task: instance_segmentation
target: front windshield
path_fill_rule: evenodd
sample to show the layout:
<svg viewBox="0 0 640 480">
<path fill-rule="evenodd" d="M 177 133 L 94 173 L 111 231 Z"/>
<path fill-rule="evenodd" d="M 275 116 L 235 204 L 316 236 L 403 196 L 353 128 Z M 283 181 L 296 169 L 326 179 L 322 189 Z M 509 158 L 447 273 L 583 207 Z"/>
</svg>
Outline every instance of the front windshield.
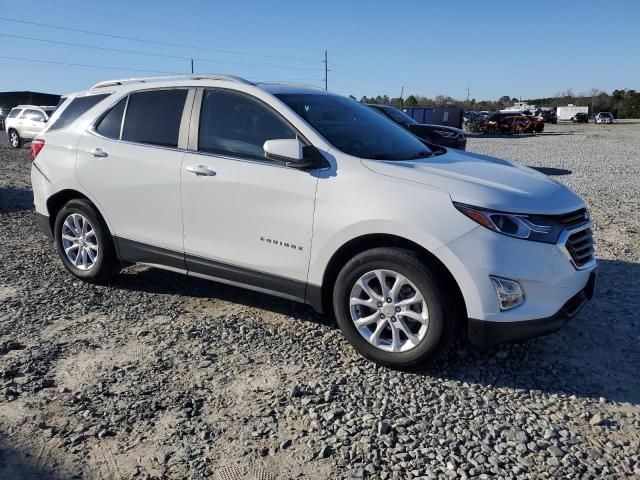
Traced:
<svg viewBox="0 0 640 480">
<path fill-rule="evenodd" d="M 354 100 L 339 96 L 320 94 L 276 94 L 277 97 L 285 103 L 311 125 L 334 146 L 344 153 L 362 158 L 384 160 L 404 160 L 428 156 L 432 153 L 419 139 L 390 120 L 375 112 L 368 107 Z"/>
<path fill-rule="evenodd" d="M 410 116 L 404 112 L 396 108 L 392 107 L 381 107 L 384 111 L 386 113 L 392 118 L 396 121 L 409 124 L 417 124 L 418 122 Z"/>
</svg>

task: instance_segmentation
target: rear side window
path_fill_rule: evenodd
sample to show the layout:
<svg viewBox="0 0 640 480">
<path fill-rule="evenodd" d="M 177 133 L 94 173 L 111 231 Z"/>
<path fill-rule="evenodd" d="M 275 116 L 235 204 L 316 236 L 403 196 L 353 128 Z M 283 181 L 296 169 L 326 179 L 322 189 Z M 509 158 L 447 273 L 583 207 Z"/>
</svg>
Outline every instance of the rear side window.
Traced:
<svg viewBox="0 0 640 480">
<path fill-rule="evenodd" d="M 106 98 L 110 94 L 101 94 L 97 95 L 93 95 L 74 98 L 66 108 L 61 113 L 48 129 L 50 130 L 58 130 L 66 127 L 72 123 L 83 114 L 99 102 Z"/>
<path fill-rule="evenodd" d="M 22 110 L 20 109 L 12 109 L 8 115 L 7 118 L 16 118 L 20 114 Z"/>
<path fill-rule="evenodd" d="M 263 145 L 267 140 L 276 139 L 296 139 L 296 132 L 279 115 L 262 103 L 246 95 L 222 91 L 205 91 L 201 108 L 198 145 L 198 150 L 202 151 L 258 160 L 265 160 Z"/>
<path fill-rule="evenodd" d="M 26 109 L 24 113 L 22 118 L 29 120 L 41 122 L 44 122 L 46 119 L 45 115 L 40 111 L 31 109 Z"/>
<path fill-rule="evenodd" d="M 184 88 L 174 90 L 160 90 L 132 93 L 129 97 L 129 102 L 127 106 L 122 135 L 122 140 L 168 147 L 177 147 L 181 120 L 185 102 L 188 91 Z"/>
<path fill-rule="evenodd" d="M 98 133 L 108 138 L 115 139 L 119 139 L 123 115 L 127 98 L 126 96 L 107 112 L 98 123 L 95 129 Z"/>
</svg>

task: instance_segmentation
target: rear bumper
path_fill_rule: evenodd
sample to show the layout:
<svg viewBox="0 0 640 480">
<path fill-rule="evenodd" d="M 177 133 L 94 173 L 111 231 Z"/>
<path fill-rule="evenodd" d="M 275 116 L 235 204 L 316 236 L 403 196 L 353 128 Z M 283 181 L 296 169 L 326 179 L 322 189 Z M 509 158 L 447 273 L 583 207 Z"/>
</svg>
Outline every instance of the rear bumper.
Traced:
<svg viewBox="0 0 640 480">
<path fill-rule="evenodd" d="M 50 241 L 54 241 L 54 236 L 52 230 L 49 217 L 40 213 L 36 212 L 35 214 L 36 218 L 36 222 L 38 227 L 46 236 Z"/>
<path fill-rule="evenodd" d="M 503 322 L 480 320 L 469 318 L 468 323 L 467 333 L 470 344 L 480 349 L 487 349 L 500 344 L 533 338 L 546 335 L 557 331 L 568 321 L 578 314 L 587 301 L 591 300 L 595 294 L 596 271 L 591 271 L 586 287 L 566 302 L 560 310 L 550 317 L 523 321 Z"/>
</svg>

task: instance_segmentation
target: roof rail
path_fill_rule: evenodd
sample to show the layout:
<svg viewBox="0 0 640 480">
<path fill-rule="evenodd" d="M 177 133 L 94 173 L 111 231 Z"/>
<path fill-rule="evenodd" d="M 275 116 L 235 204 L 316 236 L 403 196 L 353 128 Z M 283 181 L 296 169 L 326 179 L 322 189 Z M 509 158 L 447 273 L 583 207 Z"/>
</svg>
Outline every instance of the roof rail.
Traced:
<svg viewBox="0 0 640 480">
<path fill-rule="evenodd" d="M 253 83 L 256 85 L 286 85 L 302 87 L 313 88 L 324 90 L 324 88 L 318 85 L 309 83 L 289 81 L 261 81 Z"/>
<path fill-rule="evenodd" d="M 132 78 L 111 80 L 100 82 L 92 86 L 91 89 L 101 88 L 128 84 L 137 83 L 145 83 L 166 81 L 179 80 L 225 80 L 240 83 L 247 85 L 253 85 L 253 83 L 243 78 L 231 75 L 221 74 L 190 74 L 188 75 L 150 77 Z"/>
</svg>

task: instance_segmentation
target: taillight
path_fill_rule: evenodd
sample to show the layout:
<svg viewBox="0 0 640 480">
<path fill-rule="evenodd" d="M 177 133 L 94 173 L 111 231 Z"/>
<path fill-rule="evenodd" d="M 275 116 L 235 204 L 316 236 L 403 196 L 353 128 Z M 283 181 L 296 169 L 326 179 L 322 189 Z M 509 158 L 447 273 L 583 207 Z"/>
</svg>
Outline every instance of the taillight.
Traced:
<svg viewBox="0 0 640 480">
<path fill-rule="evenodd" d="M 45 141 L 41 139 L 36 139 L 31 142 L 30 150 L 31 160 L 34 161 L 44 146 L 45 145 Z"/>
</svg>

